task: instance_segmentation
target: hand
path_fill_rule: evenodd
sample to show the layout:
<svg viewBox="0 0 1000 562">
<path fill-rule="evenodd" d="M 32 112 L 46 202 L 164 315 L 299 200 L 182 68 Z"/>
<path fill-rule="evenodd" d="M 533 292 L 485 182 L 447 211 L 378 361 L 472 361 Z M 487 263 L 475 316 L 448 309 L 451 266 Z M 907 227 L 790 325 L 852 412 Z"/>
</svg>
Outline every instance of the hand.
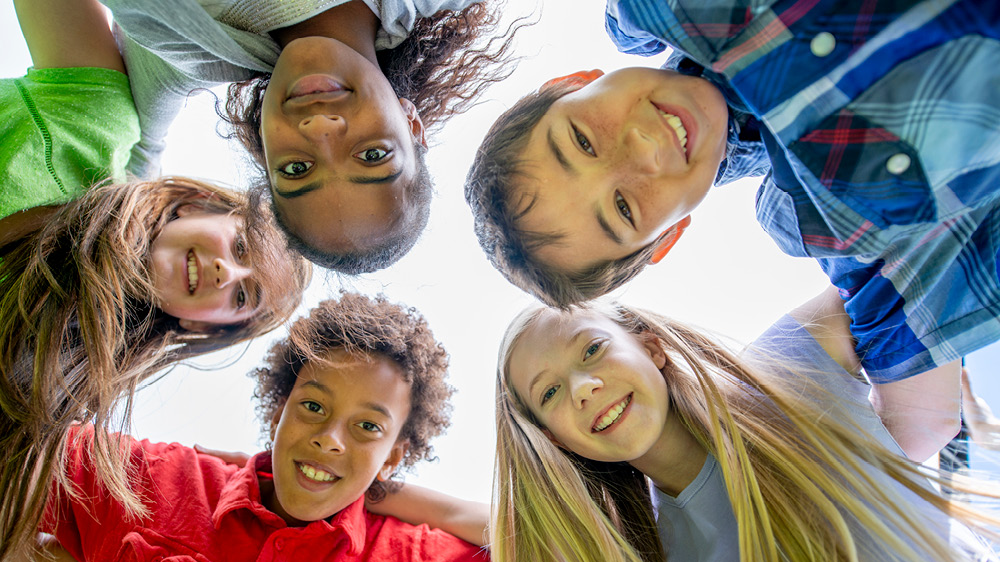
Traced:
<svg viewBox="0 0 1000 562">
<path fill-rule="evenodd" d="M 197 444 L 192 448 L 199 453 L 215 457 L 220 459 L 227 463 L 237 465 L 241 467 L 245 466 L 250 457 L 247 453 L 242 452 L 224 451 L 205 448 Z"/>
</svg>

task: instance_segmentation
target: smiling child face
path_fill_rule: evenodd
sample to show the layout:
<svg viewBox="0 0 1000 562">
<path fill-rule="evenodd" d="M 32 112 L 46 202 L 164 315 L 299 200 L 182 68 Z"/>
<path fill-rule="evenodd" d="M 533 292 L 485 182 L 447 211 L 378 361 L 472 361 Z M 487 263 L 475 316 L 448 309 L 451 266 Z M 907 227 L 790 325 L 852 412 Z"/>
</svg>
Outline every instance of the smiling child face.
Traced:
<svg viewBox="0 0 1000 562">
<path fill-rule="evenodd" d="M 404 380 L 399 365 L 385 357 L 363 353 L 352 356 L 341 348 L 329 353 L 326 364 L 310 362 L 301 369 L 294 386 L 279 414 L 273 437 L 272 463 L 274 491 L 263 498 L 263 503 L 292 526 L 330 517 L 363 496 L 376 477 L 388 478 L 405 454 L 406 444 L 397 439 L 409 416 L 411 385 Z"/>
<path fill-rule="evenodd" d="M 707 80 L 658 69 L 628 68 L 607 74 L 556 101 L 533 129 L 522 156 L 525 179 L 516 187 L 532 205 L 519 222 L 521 230 L 563 234 L 561 240 L 538 249 L 538 260 L 565 272 L 578 272 L 596 264 L 625 257 L 655 241 L 666 230 L 690 213 L 707 195 L 725 153 L 729 112 L 720 91 Z"/>
</svg>

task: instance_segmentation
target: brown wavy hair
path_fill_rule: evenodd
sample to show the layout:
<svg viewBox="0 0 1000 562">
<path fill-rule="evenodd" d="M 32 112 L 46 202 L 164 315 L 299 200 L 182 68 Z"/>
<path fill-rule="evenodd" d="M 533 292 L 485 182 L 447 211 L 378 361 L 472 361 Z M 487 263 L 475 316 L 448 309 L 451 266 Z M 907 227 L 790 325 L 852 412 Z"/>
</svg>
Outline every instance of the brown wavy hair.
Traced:
<svg viewBox="0 0 1000 562">
<path fill-rule="evenodd" d="M 408 442 L 408 448 L 399 466 L 408 469 L 421 460 L 433 460 L 433 450 L 429 442 L 450 426 L 451 407 L 449 401 L 454 389 L 446 382 L 449 355 L 435 339 L 426 321 L 417 310 L 389 302 L 381 295 L 374 298 L 355 293 L 345 292 L 339 298 L 323 301 L 305 317 L 299 319 L 290 328 L 288 337 L 277 343 L 270 349 L 264 366 L 250 373 L 257 382 L 256 397 L 258 401 L 257 410 L 265 434 L 270 435 L 276 415 L 293 389 L 300 370 L 308 363 L 328 364 L 331 350 L 342 349 L 353 355 L 371 354 L 388 358 L 399 366 L 406 381 L 411 384 L 410 413 L 399 435 L 399 440 Z M 376 501 L 397 486 L 397 481 L 374 482 L 366 494 L 369 499 Z"/>
<path fill-rule="evenodd" d="M 531 231 L 520 227 L 520 221 L 531 209 L 537 199 L 519 188 L 519 184 L 530 177 L 525 168 L 522 156 L 532 131 L 556 101 L 574 90 L 574 83 L 566 82 L 547 86 L 522 98 L 498 118 L 484 138 L 466 178 L 465 198 L 473 213 L 475 234 L 490 262 L 508 281 L 548 305 L 563 308 L 606 294 L 637 276 L 649 261 L 658 245 L 667 233 L 648 245 L 622 258 L 602 262 L 575 272 L 562 270 L 544 263 L 536 257 L 537 250 L 544 246 L 558 243 L 566 233 Z"/>
<path fill-rule="evenodd" d="M 310 264 L 286 251 L 280 235 L 268 221 L 244 221 L 250 263 L 260 271 L 263 297 L 259 313 L 238 325 L 219 326 L 214 332 L 191 333 L 181 329 L 177 320 L 156 308 L 148 255 L 153 240 L 182 205 L 193 204 L 211 213 L 252 215 L 245 194 L 196 180 L 169 177 L 153 181 L 96 186 L 77 199 L 58 208 L 46 225 L 5 247 L 0 266 L 0 457 L 3 461 L 0 477 L 0 560 L 29 547 L 54 479 L 72 490 L 59 468 L 68 427 L 77 421 L 96 425 L 94 454 L 97 476 L 110 494 L 136 515 L 145 511 L 129 484 L 117 438 L 110 434 L 113 412 L 121 405 L 125 414 L 116 430 L 128 424 L 135 390 L 144 380 L 169 365 L 261 335 L 281 325 L 297 307 L 310 277 Z"/>
</svg>

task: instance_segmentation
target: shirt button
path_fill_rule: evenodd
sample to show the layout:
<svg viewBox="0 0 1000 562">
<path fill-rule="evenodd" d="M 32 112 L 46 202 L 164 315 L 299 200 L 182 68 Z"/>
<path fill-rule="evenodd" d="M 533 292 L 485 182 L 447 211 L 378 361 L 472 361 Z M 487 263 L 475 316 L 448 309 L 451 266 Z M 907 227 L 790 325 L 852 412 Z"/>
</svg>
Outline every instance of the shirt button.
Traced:
<svg viewBox="0 0 1000 562">
<path fill-rule="evenodd" d="M 833 34 L 826 32 L 822 32 L 818 34 L 811 40 L 810 45 L 811 52 L 818 57 L 824 57 L 832 53 L 836 45 L 836 40 Z"/>
<path fill-rule="evenodd" d="M 277 551 L 281 551 L 283 549 L 285 541 L 281 538 L 277 538 L 275 542 L 275 548 Z"/>
<path fill-rule="evenodd" d="M 886 168 L 889 173 L 895 175 L 899 175 L 907 171 L 911 164 L 911 159 L 906 153 L 898 153 L 887 159 Z"/>
</svg>

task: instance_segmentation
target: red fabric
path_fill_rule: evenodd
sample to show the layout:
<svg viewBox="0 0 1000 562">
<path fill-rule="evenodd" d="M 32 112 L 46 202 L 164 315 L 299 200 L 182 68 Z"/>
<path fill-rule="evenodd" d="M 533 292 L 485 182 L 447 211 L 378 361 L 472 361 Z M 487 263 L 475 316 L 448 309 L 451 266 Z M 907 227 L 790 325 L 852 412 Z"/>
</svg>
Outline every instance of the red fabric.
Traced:
<svg viewBox="0 0 1000 562">
<path fill-rule="evenodd" d="M 260 504 L 259 470 L 265 479 L 271 470 L 269 451 L 253 456 L 242 469 L 175 443 L 167 444 L 129 439 L 130 465 L 136 471 L 134 487 L 142 493 L 151 515 L 140 521 L 127 521 L 121 505 L 111 500 L 96 484 L 85 440 L 72 439 L 67 454 L 67 473 L 83 497 L 75 502 L 56 489 L 48 505 L 42 530 L 53 534 L 77 560 L 160 561 L 242 561 L 331 560 L 357 562 L 394 560 L 410 562 L 433 561 L 489 561 L 488 555 L 478 547 L 439 530 L 406 524 L 394 518 L 367 513 L 362 498 L 327 520 L 313 522 L 304 527 L 288 527 L 281 518 Z M 94 430 L 89 426 L 73 433 L 78 437 L 90 437 Z"/>
</svg>

